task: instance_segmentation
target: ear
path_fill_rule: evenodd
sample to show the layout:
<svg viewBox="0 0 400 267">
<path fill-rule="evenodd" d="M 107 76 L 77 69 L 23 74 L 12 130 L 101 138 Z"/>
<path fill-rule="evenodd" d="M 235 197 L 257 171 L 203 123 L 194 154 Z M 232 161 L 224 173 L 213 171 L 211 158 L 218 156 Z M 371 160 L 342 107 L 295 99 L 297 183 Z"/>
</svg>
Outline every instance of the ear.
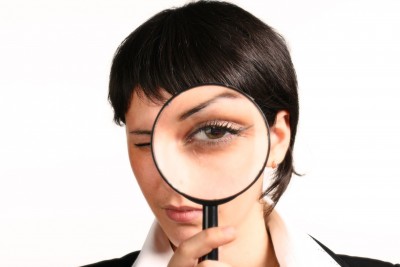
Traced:
<svg viewBox="0 0 400 267">
<path fill-rule="evenodd" d="M 291 134 L 290 128 L 289 115 L 288 111 L 282 110 L 277 113 L 274 125 L 270 127 L 270 137 L 271 141 L 270 148 L 270 153 L 267 165 L 269 167 L 273 167 L 278 164 L 280 164 L 283 160 L 289 147 Z"/>
</svg>

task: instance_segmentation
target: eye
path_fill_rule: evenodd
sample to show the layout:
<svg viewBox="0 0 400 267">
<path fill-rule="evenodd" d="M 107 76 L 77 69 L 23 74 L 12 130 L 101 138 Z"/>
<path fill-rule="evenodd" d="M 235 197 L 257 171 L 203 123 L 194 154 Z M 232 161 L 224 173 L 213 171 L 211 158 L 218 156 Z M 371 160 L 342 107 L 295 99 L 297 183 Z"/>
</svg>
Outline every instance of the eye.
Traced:
<svg viewBox="0 0 400 267">
<path fill-rule="evenodd" d="M 134 145 L 137 147 L 143 147 L 150 146 L 151 143 L 149 142 L 145 142 L 147 143 L 135 143 Z"/>
<path fill-rule="evenodd" d="M 202 132 L 208 139 L 216 139 L 220 138 L 224 136 L 228 133 L 228 130 L 220 127 L 213 126 L 205 128 Z"/>
<path fill-rule="evenodd" d="M 195 143 L 205 145 L 212 145 L 219 144 L 222 142 L 227 142 L 236 137 L 240 135 L 240 133 L 245 129 L 239 125 L 232 122 L 215 120 L 214 121 L 210 121 L 202 124 L 188 136 L 185 143 L 190 144 Z"/>
</svg>

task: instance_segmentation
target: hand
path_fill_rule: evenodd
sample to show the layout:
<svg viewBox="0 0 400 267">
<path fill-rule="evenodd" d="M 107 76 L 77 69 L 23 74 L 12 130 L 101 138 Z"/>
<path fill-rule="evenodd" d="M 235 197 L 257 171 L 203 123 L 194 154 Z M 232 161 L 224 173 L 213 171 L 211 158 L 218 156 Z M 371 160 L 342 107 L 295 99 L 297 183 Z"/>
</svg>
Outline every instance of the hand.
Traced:
<svg viewBox="0 0 400 267">
<path fill-rule="evenodd" d="M 190 238 L 182 242 L 176 250 L 167 267 L 195 267 L 193 266 L 202 267 L 228 267 L 231 266 L 223 262 L 208 260 L 198 263 L 198 259 L 208 253 L 213 249 L 228 243 L 232 242 L 235 238 L 235 230 L 231 227 L 214 227 L 202 231 Z"/>
</svg>

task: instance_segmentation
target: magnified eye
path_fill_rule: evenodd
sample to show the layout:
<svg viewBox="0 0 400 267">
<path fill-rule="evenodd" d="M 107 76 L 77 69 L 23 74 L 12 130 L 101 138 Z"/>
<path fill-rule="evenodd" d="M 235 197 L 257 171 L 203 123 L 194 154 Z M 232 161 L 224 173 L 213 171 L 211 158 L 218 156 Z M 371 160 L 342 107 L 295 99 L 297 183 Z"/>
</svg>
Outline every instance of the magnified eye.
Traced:
<svg viewBox="0 0 400 267">
<path fill-rule="evenodd" d="M 232 122 L 222 121 L 214 121 L 216 120 L 204 123 L 191 133 L 186 140 L 186 144 L 197 142 L 203 144 L 207 145 L 211 145 L 218 144 L 222 142 L 226 142 L 239 135 L 245 128 Z"/>
</svg>

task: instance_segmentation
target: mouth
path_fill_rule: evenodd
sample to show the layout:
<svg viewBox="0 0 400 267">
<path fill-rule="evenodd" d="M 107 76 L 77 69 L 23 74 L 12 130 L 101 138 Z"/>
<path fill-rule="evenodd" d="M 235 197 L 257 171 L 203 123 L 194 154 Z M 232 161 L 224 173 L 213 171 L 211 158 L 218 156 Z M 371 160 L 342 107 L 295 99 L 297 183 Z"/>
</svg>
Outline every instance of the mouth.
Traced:
<svg viewBox="0 0 400 267">
<path fill-rule="evenodd" d="M 168 206 L 163 209 L 167 212 L 166 213 L 167 217 L 171 220 L 177 223 L 191 223 L 198 221 L 202 216 L 202 209 L 188 206 Z"/>
</svg>

